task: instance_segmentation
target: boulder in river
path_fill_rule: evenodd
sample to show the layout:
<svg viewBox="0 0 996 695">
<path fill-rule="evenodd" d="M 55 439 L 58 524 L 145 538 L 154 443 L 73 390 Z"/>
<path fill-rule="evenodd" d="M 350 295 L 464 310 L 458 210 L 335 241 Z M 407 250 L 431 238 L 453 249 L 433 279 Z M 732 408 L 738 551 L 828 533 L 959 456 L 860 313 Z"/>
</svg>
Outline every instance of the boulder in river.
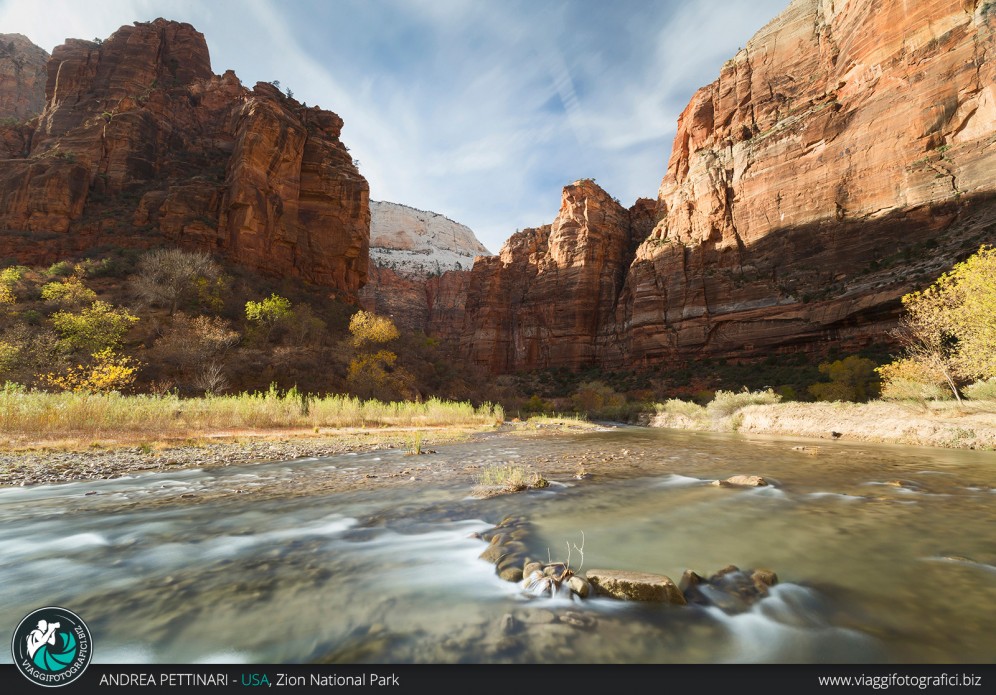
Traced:
<svg viewBox="0 0 996 695">
<path fill-rule="evenodd" d="M 681 589 L 687 602 L 702 605 L 713 605 L 730 614 L 742 613 L 755 603 L 768 595 L 769 589 L 778 583 L 778 578 L 775 572 L 765 569 L 753 569 L 743 570 L 731 564 L 706 579 L 689 570 L 682 576 Z"/>
<path fill-rule="evenodd" d="M 595 569 L 587 571 L 587 578 L 590 583 L 599 593 L 608 595 L 619 599 L 663 603 L 673 605 L 685 605 L 686 601 L 682 593 L 671 579 L 664 575 L 622 570 Z"/>
</svg>

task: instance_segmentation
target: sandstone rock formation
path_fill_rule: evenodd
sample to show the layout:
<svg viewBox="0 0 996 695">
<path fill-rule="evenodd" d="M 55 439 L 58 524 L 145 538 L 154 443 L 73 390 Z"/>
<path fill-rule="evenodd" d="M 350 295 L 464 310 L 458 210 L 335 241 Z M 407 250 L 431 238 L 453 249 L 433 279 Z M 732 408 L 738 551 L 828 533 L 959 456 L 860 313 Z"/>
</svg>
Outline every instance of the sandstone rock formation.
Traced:
<svg viewBox="0 0 996 695">
<path fill-rule="evenodd" d="M 360 292 L 360 303 L 364 308 L 393 318 L 396 324 L 409 330 L 445 336 L 457 336 L 462 327 L 464 302 L 469 281 L 469 271 L 476 257 L 491 255 L 470 229 L 441 215 L 390 202 L 371 201 L 370 261 L 367 284 Z"/>
<path fill-rule="evenodd" d="M 462 338 L 465 354 L 494 371 L 593 364 L 616 368 L 705 355 L 760 356 L 781 350 L 855 348 L 880 337 L 897 319 L 902 294 L 928 282 L 983 243 L 996 241 L 996 5 L 978 0 L 926 0 L 914 3 L 883 3 L 872 0 L 794 0 L 785 11 L 756 34 L 709 85 L 698 91 L 682 114 L 656 208 L 661 218 L 628 265 L 621 234 L 603 256 L 589 255 L 590 234 L 577 235 L 559 218 L 552 228 L 525 231 L 509 240 L 499 257 L 475 265 Z M 569 189 L 561 215 L 583 199 L 605 209 L 605 195 Z M 616 228 L 623 222 L 618 210 L 609 210 L 594 224 Z"/>
<path fill-rule="evenodd" d="M 628 342 L 605 356 L 609 362 L 653 361 L 671 353 L 767 354 L 771 349 L 828 343 L 856 345 L 885 331 L 899 312 L 898 298 L 917 283 L 932 279 L 980 242 L 996 238 L 993 207 L 996 122 L 996 12 L 984 3 L 930 0 L 914 3 L 879 3 L 872 0 L 796 0 L 725 65 L 718 80 L 697 92 L 682 115 L 658 199 L 667 214 L 638 253 L 627 281 L 624 323 L 629 328 Z"/>
<path fill-rule="evenodd" d="M 520 231 L 508 240 L 497 257 L 478 259 L 473 268 L 466 303 L 466 315 L 460 349 L 475 362 L 499 373 L 524 367 L 583 366 L 596 364 L 601 356 L 601 345 L 610 339 L 619 297 L 635 248 L 652 229 L 656 212 L 653 201 L 641 200 L 628 211 L 591 180 L 580 180 L 564 188 L 560 213 L 551 225 Z"/>
<path fill-rule="evenodd" d="M 0 34 L 0 120 L 22 121 L 40 113 L 44 105 L 44 87 L 46 79 L 46 66 L 49 56 L 47 52 L 35 45 L 26 37 L 20 34 Z"/>
<path fill-rule="evenodd" d="M 232 71 L 214 76 L 203 36 L 188 24 L 159 20 L 122 27 L 101 44 L 73 39 L 56 48 L 48 63 L 44 109 L 29 135 L 30 149 L 19 159 L 6 160 L 0 174 L 0 255 L 34 264 L 73 255 L 102 244 L 146 246 L 167 241 L 226 255 L 233 260 L 266 274 L 295 277 L 353 295 L 366 280 L 369 230 L 368 186 L 339 138 L 343 121 L 331 112 L 304 106 L 266 82 L 246 90 Z"/>
</svg>

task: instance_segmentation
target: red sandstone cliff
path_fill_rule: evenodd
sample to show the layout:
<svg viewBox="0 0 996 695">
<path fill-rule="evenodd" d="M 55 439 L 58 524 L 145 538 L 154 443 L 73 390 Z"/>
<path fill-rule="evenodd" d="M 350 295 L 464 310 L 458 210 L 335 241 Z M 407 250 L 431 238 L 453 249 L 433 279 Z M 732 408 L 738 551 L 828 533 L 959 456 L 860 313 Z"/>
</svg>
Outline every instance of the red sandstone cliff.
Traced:
<svg viewBox="0 0 996 695">
<path fill-rule="evenodd" d="M 628 211 L 591 180 L 581 180 L 564 188 L 560 213 L 551 225 L 521 231 L 510 238 L 496 257 L 477 259 L 471 274 L 465 309 L 465 320 L 460 349 L 475 362 L 499 373 L 523 367 L 580 366 L 596 364 L 600 358 L 599 342 L 611 327 L 623 281 L 635 247 L 654 226 L 654 202 L 644 199 Z"/>
<path fill-rule="evenodd" d="M 658 200 L 659 224 L 637 251 L 630 268 L 604 267 L 595 282 L 580 285 L 574 277 L 548 273 L 552 259 L 576 255 L 580 239 L 562 238 L 555 252 L 548 232 L 535 229 L 511 239 L 499 259 L 476 265 L 462 338 L 466 354 L 495 371 L 596 362 L 607 367 L 656 363 L 677 356 L 767 354 L 774 350 L 858 345 L 878 337 L 896 319 L 901 295 L 935 277 L 982 242 L 996 242 L 996 6 L 976 0 L 926 0 L 894 4 L 867 0 L 795 0 L 724 66 L 717 81 L 697 92 L 682 115 Z M 612 312 L 607 301 L 621 272 L 624 279 Z M 505 312 L 491 296 L 508 296 L 513 309 Z"/>
<path fill-rule="evenodd" d="M 231 259 L 265 274 L 296 277 L 353 295 L 366 280 L 369 230 L 368 187 L 339 138 L 343 122 L 336 114 L 315 107 L 307 108 L 265 82 L 248 91 L 231 71 L 214 76 L 203 36 L 189 25 L 160 19 L 123 27 L 101 44 L 73 39 L 56 48 L 47 66 L 46 105 L 28 138 L 30 148 L 21 159 L 7 159 L 0 170 L 0 254 L 29 264 L 69 256 L 101 244 L 145 246 L 165 239 L 188 247 L 223 253 Z"/>
<path fill-rule="evenodd" d="M 5 120 L 21 121 L 39 114 L 44 106 L 44 86 L 46 78 L 46 64 L 49 57 L 48 53 L 20 34 L 0 34 L 0 119 Z"/>
</svg>

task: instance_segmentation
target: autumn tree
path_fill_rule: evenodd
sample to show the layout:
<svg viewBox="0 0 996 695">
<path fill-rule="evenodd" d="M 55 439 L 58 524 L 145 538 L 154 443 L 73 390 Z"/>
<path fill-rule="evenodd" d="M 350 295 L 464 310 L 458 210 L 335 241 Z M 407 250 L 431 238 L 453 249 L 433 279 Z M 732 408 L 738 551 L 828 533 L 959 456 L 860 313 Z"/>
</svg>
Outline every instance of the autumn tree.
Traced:
<svg viewBox="0 0 996 695">
<path fill-rule="evenodd" d="M 136 360 L 128 356 L 120 355 L 110 348 L 105 348 L 92 354 L 87 364 L 81 364 L 71 367 L 62 373 L 47 373 L 39 375 L 40 381 L 48 386 L 67 391 L 94 393 L 108 393 L 114 391 L 121 391 L 131 386 L 135 380 L 138 371 L 142 365 Z"/>
<path fill-rule="evenodd" d="M 809 393 L 819 401 L 845 401 L 864 402 L 879 395 L 879 378 L 876 372 L 876 365 L 874 361 L 853 354 L 841 360 L 820 363 L 819 372 L 827 376 L 829 381 L 812 384 L 808 389 Z"/>
<path fill-rule="evenodd" d="M 212 290 L 216 290 L 222 279 L 222 269 L 207 253 L 187 251 L 176 248 L 152 250 L 146 253 L 139 260 L 136 273 L 132 281 L 132 289 L 139 299 L 151 305 L 168 307 L 170 315 L 174 314 L 182 301 L 188 298 L 199 297 L 210 302 Z"/>
<path fill-rule="evenodd" d="M 398 354 L 384 346 L 398 339 L 400 334 L 392 319 L 361 310 L 354 314 L 349 324 L 350 342 L 355 354 L 347 369 L 347 381 L 352 391 L 360 396 L 387 399 L 410 395 L 413 391 L 413 379 L 409 372 L 397 365 Z"/>
<path fill-rule="evenodd" d="M 97 296 L 93 290 L 85 286 L 82 281 L 82 268 L 77 265 L 77 272 L 64 280 L 47 283 L 41 289 L 41 298 L 46 301 L 66 307 L 76 307 L 90 304 L 96 300 Z"/>
<path fill-rule="evenodd" d="M 960 402 L 958 382 L 996 377 L 996 259 L 996 248 L 982 246 L 978 252 L 943 275 L 927 289 L 903 296 L 905 313 L 895 334 L 905 348 L 904 353 L 898 360 L 878 370 L 887 384 L 895 379 L 941 377 Z"/>
<path fill-rule="evenodd" d="M 350 320 L 349 329 L 353 346 L 357 348 L 363 348 L 371 344 L 381 344 L 390 342 L 397 339 L 400 334 L 396 326 L 390 318 L 361 310 L 355 313 Z"/>
<path fill-rule="evenodd" d="M 19 267 L 14 266 L 0 270 L 0 304 L 12 304 L 16 303 L 16 299 L 15 288 L 22 278 L 24 273 L 24 269 Z"/>
</svg>

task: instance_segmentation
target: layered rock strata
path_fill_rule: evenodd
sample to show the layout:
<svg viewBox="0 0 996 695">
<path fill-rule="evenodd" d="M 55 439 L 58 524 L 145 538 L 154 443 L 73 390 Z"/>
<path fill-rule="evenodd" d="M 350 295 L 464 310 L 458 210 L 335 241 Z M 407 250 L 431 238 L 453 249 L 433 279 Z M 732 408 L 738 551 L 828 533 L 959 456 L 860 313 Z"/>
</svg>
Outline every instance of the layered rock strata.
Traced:
<svg viewBox="0 0 996 695">
<path fill-rule="evenodd" d="M 470 270 L 478 256 L 491 256 L 490 252 L 476 237 L 471 229 L 442 215 L 390 202 L 371 201 L 371 221 L 369 283 L 360 291 L 360 303 L 365 309 L 392 317 L 396 324 L 411 331 L 420 331 L 439 336 L 457 336 L 462 327 L 464 305 Z"/>
<path fill-rule="evenodd" d="M 40 113 L 44 106 L 44 87 L 46 79 L 46 66 L 49 56 L 47 52 L 35 45 L 26 37 L 20 34 L 0 34 L 0 121 L 22 121 Z"/>
<path fill-rule="evenodd" d="M 498 373 L 523 368 L 562 366 L 579 367 L 599 364 L 603 343 L 611 341 L 620 293 L 636 247 L 653 228 L 656 212 L 654 201 L 642 200 L 627 210 L 591 180 L 580 180 L 564 188 L 560 213 L 551 225 L 521 231 L 510 238 L 497 256 L 478 260 L 471 272 L 460 349 L 476 363 Z"/>
<path fill-rule="evenodd" d="M 795 350 L 855 349 L 880 338 L 899 316 L 901 295 L 926 283 L 985 242 L 996 241 L 996 5 L 976 0 L 926 0 L 914 3 L 883 3 L 872 0 L 795 0 L 723 66 L 718 80 L 698 91 L 682 114 L 655 209 L 661 218 L 631 260 L 610 254 L 590 285 L 579 283 L 575 270 L 564 274 L 558 260 L 581 251 L 583 241 L 540 228 L 512 237 L 499 258 L 475 266 L 462 339 L 465 354 L 496 372 L 554 366 L 649 366 L 706 355 L 750 357 Z M 507 297 L 511 312 L 493 297 Z"/>
<path fill-rule="evenodd" d="M 369 231 L 368 187 L 340 139 L 343 122 L 335 113 L 301 104 L 267 82 L 245 89 L 233 72 L 213 75 L 205 38 L 190 25 L 159 19 L 123 27 L 101 43 L 71 39 L 55 49 L 47 65 L 44 111 L 32 125 L 28 148 L 20 158 L 4 160 L 0 175 L 0 256 L 13 256 L 23 263 L 37 263 L 76 254 L 98 245 L 149 245 L 164 241 L 226 255 L 232 260 L 268 275 L 294 277 L 353 295 L 366 280 Z"/>
</svg>

